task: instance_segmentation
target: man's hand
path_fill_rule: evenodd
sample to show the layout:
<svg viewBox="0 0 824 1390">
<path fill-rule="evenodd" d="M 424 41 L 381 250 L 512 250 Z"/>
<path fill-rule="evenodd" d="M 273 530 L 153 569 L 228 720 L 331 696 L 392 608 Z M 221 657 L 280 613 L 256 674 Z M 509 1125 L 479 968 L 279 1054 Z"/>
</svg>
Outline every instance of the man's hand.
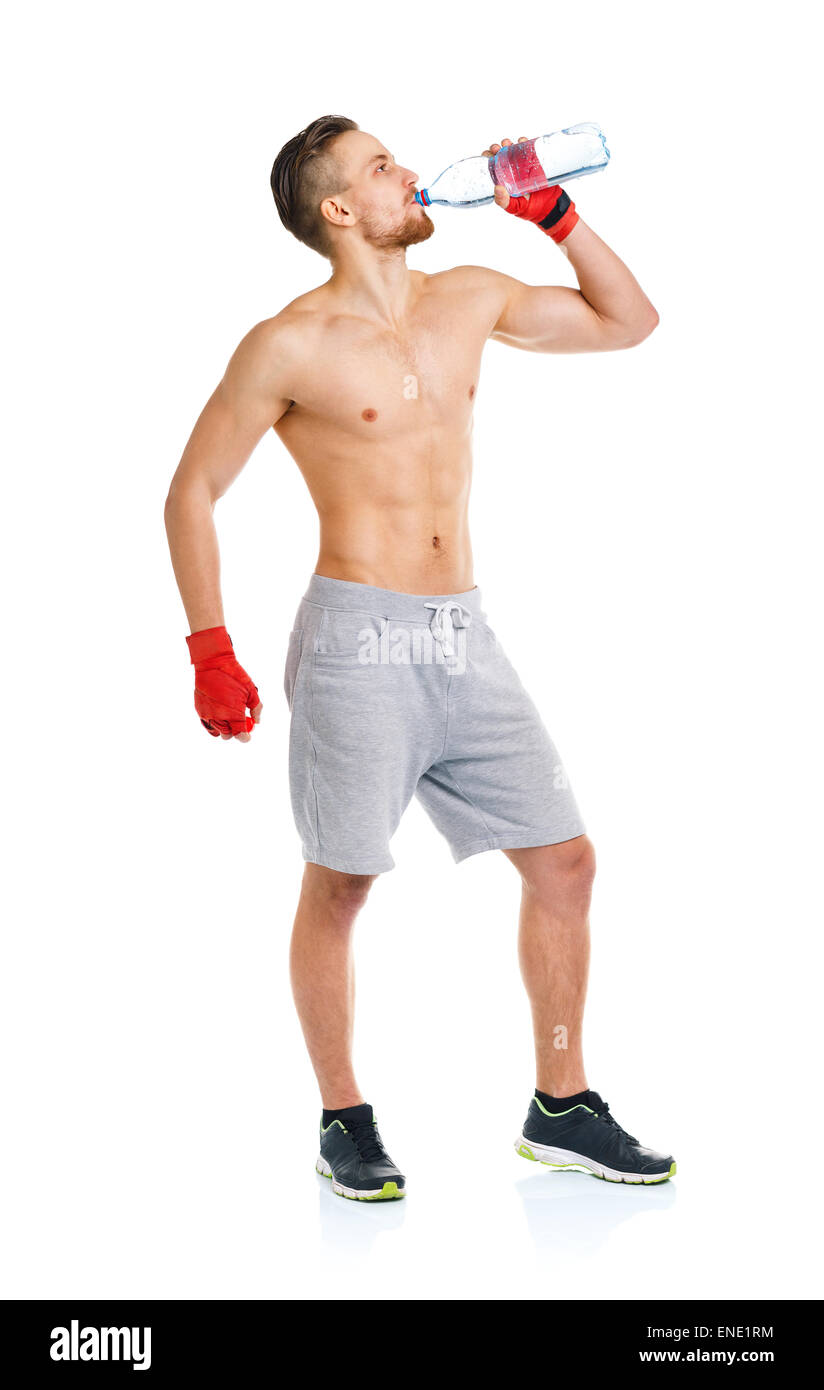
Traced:
<svg viewBox="0 0 824 1390">
<path fill-rule="evenodd" d="M 256 686 L 235 658 L 231 639 L 223 625 L 196 632 L 187 637 L 191 660 L 195 667 L 195 683 L 194 704 L 203 726 L 212 736 L 228 739 L 234 737 L 243 742 L 250 741 L 250 731 L 260 720 L 262 706 Z M 251 713 L 251 719 L 246 714 L 247 706 Z"/>
<path fill-rule="evenodd" d="M 510 200 L 510 196 L 504 185 L 494 185 L 494 195 L 495 203 L 502 208 L 506 209 Z M 507 146 L 513 143 L 510 138 L 505 138 L 499 143 L 493 143 L 490 147 L 482 152 L 483 156 L 490 157 L 496 154 L 503 146 Z M 530 137 L 520 137 L 516 143 L 525 143 Z"/>
<path fill-rule="evenodd" d="M 494 185 L 494 201 L 507 213 L 534 224 L 557 244 L 567 255 L 567 250 L 562 244 L 580 220 L 574 204 L 559 183 L 539 188 L 532 194 L 510 196 L 503 185 Z M 495 155 L 513 142 L 506 137 L 501 144 L 493 144 L 485 153 L 487 157 Z M 527 137 L 520 137 L 518 144 L 526 143 Z"/>
<path fill-rule="evenodd" d="M 561 285 L 533 286 L 489 270 L 484 275 L 500 295 L 500 306 L 488 336 L 524 350 L 540 352 L 592 352 L 632 347 L 648 336 L 658 322 L 658 314 L 625 264 L 580 218 L 574 204 L 560 184 L 537 189 L 531 194 L 511 196 L 504 185 L 494 184 L 494 202 L 509 214 L 530 222 L 552 239 L 573 266 L 578 280 L 578 289 Z M 481 152 L 488 160 L 513 143 L 508 137 Z M 528 143 L 530 138 L 521 136 L 518 145 Z"/>
</svg>

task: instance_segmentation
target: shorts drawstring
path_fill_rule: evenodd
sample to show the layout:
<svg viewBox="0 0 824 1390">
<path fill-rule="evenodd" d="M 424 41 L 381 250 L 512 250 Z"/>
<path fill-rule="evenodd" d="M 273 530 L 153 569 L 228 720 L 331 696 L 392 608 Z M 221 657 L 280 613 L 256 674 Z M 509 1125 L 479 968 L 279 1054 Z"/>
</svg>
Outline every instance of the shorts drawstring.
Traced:
<svg viewBox="0 0 824 1390">
<path fill-rule="evenodd" d="M 445 656 L 450 657 L 456 655 L 453 643 L 453 627 L 464 628 L 471 624 L 472 614 L 468 608 L 455 599 L 449 599 L 440 603 L 425 602 L 423 607 L 435 609 L 430 625 L 433 635 L 441 644 Z M 455 617 L 452 616 L 453 610 L 457 610 Z"/>
</svg>

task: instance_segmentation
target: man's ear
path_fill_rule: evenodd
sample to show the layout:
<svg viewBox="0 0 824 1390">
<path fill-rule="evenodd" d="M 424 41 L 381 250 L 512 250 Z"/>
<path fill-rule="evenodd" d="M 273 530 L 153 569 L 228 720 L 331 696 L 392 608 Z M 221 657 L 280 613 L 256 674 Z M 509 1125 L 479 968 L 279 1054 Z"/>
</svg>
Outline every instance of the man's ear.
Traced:
<svg viewBox="0 0 824 1390">
<path fill-rule="evenodd" d="M 320 205 L 320 212 L 323 217 L 334 226 L 343 226 L 354 225 L 357 219 L 348 202 L 342 195 L 334 195 L 324 199 Z"/>
</svg>

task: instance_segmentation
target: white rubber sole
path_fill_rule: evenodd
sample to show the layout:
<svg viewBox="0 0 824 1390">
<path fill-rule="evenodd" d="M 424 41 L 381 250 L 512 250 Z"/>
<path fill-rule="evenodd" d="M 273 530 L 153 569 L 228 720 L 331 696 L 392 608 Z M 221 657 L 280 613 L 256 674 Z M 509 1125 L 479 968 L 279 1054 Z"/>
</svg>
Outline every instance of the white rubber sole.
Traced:
<svg viewBox="0 0 824 1390">
<path fill-rule="evenodd" d="M 622 1183 L 650 1185 L 666 1181 L 676 1173 L 676 1165 L 674 1161 L 667 1173 L 647 1175 L 613 1170 L 591 1158 L 564 1149 L 545 1146 L 527 1140 L 521 1135 L 515 1142 L 516 1152 L 521 1156 L 530 1160 L 539 1162 L 554 1169 L 567 1169 L 582 1170 L 606 1181 Z"/>
<path fill-rule="evenodd" d="M 353 1200 L 375 1201 L 384 1200 L 394 1200 L 405 1196 L 405 1188 L 399 1186 L 394 1182 L 390 1181 L 383 1184 L 382 1188 L 371 1190 L 362 1190 L 352 1189 L 340 1183 L 335 1179 L 330 1166 L 321 1154 L 316 1161 L 316 1171 L 322 1176 L 331 1179 L 333 1192 L 340 1196 Z"/>
</svg>

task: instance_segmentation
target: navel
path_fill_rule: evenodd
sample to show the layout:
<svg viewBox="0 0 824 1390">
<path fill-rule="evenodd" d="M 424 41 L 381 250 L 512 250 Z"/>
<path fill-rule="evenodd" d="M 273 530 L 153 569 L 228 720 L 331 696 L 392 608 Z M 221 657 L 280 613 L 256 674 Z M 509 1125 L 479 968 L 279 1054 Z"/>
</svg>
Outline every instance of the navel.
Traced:
<svg viewBox="0 0 824 1390">
<path fill-rule="evenodd" d="M 362 411 L 362 419 L 368 422 L 372 422 L 376 420 L 378 416 L 378 412 L 373 408 L 367 408 Z"/>
<path fill-rule="evenodd" d="M 439 538 L 436 534 L 433 538 L 432 543 L 434 548 L 439 548 L 441 543 Z"/>
</svg>

